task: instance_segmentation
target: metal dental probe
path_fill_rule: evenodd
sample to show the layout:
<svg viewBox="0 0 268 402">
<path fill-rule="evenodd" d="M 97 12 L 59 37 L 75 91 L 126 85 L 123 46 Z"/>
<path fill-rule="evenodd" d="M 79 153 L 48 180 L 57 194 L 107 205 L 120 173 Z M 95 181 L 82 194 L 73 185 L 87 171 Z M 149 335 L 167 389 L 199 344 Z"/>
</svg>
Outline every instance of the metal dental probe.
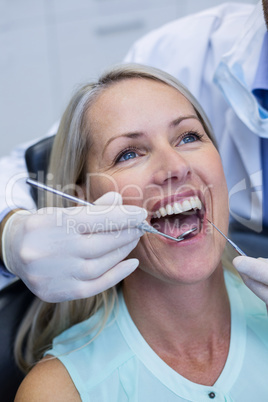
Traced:
<svg viewBox="0 0 268 402">
<path fill-rule="evenodd" d="M 232 246 L 241 256 L 247 256 L 236 244 L 221 232 L 221 230 L 216 227 L 209 219 L 206 220 L 223 236 Z"/>
<path fill-rule="evenodd" d="M 82 200 L 76 197 L 60 191 L 46 185 L 42 183 L 29 178 L 27 180 L 26 178 L 26 183 L 30 185 L 38 188 L 55 194 L 76 203 L 83 205 L 93 206 L 94 204 L 87 201 Z M 197 229 L 196 227 L 192 229 L 186 231 L 176 238 L 168 235 L 162 232 L 160 232 L 151 226 L 145 221 L 140 224 L 137 227 L 142 230 L 153 234 L 157 234 L 162 236 L 173 240 L 177 242 L 183 241 L 185 237 Z"/>
</svg>

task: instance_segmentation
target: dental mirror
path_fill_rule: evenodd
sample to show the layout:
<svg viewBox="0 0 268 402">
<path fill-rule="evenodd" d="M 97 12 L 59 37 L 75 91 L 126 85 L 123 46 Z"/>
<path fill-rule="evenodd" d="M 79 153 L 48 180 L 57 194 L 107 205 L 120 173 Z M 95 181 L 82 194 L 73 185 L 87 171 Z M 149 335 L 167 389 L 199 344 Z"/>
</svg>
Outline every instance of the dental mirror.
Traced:
<svg viewBox="0 0 268 402">
<path fill-rule="evenodd" d="M 184 240 L 185 237 L 196 230 L 197 230 L 197 227 L 195 227 L 193 228 L 188 230 L 179 236 L 178 235 L 177 240 L 182 239 L 180 240 Z"/>
</svg>

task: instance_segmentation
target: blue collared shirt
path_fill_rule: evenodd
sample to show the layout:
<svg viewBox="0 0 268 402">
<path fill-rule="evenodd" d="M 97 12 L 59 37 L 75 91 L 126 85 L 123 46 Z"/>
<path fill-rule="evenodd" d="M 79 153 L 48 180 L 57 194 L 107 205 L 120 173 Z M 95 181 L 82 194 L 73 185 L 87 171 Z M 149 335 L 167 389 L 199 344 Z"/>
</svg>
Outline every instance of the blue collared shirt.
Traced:
<svg viewBox="0 0 268 402">
<path fill-rule="evenodd" d="M 268 118 L 268 32 L 266 32 L 263 42 L 260 58 L 255 78 L 253 84 L 252 92 L 258 101 L 260 106 L 259 111 L 261 118 Z M 261 138 L 261 155 L 263 175 L 263 222 L 264 226 L 268 227 L 268 139 Z"/>
</svg>

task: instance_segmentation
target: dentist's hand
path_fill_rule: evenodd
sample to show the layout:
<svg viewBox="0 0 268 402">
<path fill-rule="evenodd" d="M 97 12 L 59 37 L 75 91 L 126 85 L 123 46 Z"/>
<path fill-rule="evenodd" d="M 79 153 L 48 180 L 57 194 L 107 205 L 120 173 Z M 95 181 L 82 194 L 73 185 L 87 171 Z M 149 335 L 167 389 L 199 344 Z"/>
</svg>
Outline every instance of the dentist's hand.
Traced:
<svg viewBox="0 0 268 402">
<path fill-rule="evenodd" d="M 50 302 L 59 302 L 67 300 L 85 298 L 101 292 L 116 284 L 135 270 L 140 262 L 136 259 L 130 259 L 124 260 L 136 246 L 143 232 L 135 227 L 146 218 L 147 212 L 143 209 L 136 206 L 122 206 L 122 197 L 117 193 L 107 193 L 95 202 L 93 207 L 55 208 L 40 209 L 35 213 L 16 213 L 7 221 L 2 239 L 3 255 L 5 264 L 10 271 L 21 278 L 33 293 L 43 300 Z"/>
<path fill-rule="evenodd" d="M 256 258 L 242 256 L 238 256 L 233 260 L 233 264 L 241 276 L 246 285 L 262 300 L 268 305 L 268 259 L 260 258 L 256 259 Z"/>
</svg>

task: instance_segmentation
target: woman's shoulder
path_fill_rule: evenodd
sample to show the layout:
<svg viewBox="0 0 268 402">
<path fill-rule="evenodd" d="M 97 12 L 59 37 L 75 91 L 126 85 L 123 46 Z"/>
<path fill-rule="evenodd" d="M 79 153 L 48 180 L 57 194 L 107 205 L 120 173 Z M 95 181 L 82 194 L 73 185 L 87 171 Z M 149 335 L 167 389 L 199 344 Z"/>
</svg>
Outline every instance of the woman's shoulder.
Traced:
<svg viewBox="0 0 268 402">
<path fill-rule="evenodd" d="M 47 356 L 37 364 L 24 379 L 20 386 L 15 399 L 16 402 L 46 401 L 52 400 L 56 402 L 81 401 L 80 397 L 67 371 L 61 362 L 57 359 L 51 356 Z"/>
</svg>

